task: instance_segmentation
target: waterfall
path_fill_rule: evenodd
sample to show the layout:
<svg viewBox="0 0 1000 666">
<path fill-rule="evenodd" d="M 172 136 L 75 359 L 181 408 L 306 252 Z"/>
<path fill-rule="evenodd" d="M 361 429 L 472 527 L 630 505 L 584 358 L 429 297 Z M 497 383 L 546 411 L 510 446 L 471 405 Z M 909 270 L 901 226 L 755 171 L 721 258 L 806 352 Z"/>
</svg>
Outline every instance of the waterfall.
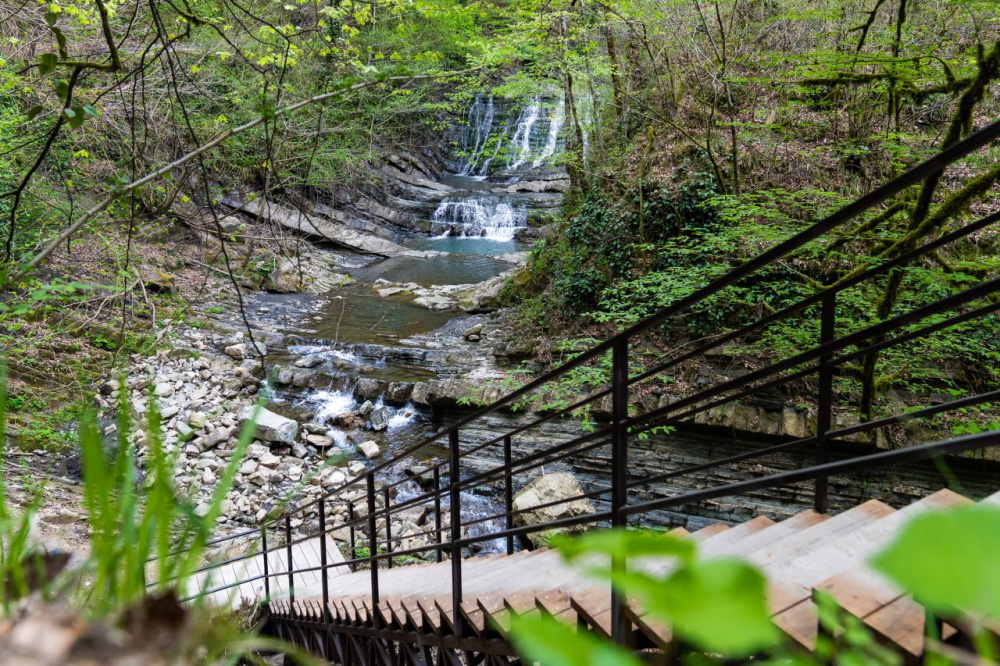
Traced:
<svg viewBox="0 0 1000 666">
<path fill-rule="evenodd" d="M 532 130 L 541 115 L 541 105 L 537 96 L 528 106 L 523 109 L 517 124 L 517 129 L 511 141 L 512 145 L 518 150 L 516 161 L 510 164 L 510 169 L 515 170 L 525 163 L 531 156 L 532 152 L 531 145 Z"/>
<path fill-rule="evenodd" d="M 490 96 L 484 104 L 482 97 L 477 96 L 470 107 L 467 119 L 467 127 L 463 134 L 462 148 L 466 156 L 458 175 L 467 175 L 480 176 L 485 175 L 492 156 L 478 169 L 476 168 L 492 132 L 495 113 L 494 99 Z"/>
<path fill-rule="evenodd" d="M 548 135 L 546 144 L 542 152 L 533 163 L 533 167 L 539 167 L 544 161 L 555 153 L 558 145 L 559 133 L 564 123 L 565 115 L 565 106 L 564 101 L 560 100 L 555 110 L 554 115 L 550 118 Z"/>
<path fill-rule="evenodd" d="M 445 198 L 431 217 L 432 227 L 438 231 L 443 231 L 445 235 L 453 233 L 465 237 L 484 237 L 491 240 L 508 241 L 513 239 L 516 230 L 525 226 L 527 214 L 525 207 L 515 207 L 496 196 L 468 197 L 459 199 Z"/>
</svg>

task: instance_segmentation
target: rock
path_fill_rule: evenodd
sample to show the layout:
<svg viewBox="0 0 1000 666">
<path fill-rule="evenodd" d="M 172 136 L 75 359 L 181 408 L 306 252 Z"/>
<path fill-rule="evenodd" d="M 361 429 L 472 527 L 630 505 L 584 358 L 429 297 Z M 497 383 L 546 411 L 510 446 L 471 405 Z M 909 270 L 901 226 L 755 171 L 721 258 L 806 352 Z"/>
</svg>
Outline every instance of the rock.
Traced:
<svg viewBox="0 0 1000 666">
<path fill-rule="evenodd" d="M 221 427 L 215 429 L 204 438 L 203 447 L 207 449 L 213 448 L 226 441 L 230 438 L 231 431 L 229 428 Z"/>
<path fill-rule="evenodd" d="M 260 457 L 261 458 L 257 461 L 261 466 L 272 469 L 276 468 L 280 463 L 280 458 L 272 453 L 268 452 Z"/>
<path fill-rule="evenodd" d="M 481 340 L 481 336 L 477 334 L 472 334 L 474 335 L 468 335 L 466 339 L 470 342 L 478 342 Z"/>
<path fill-rule="evenodd" d="M 295 442 L 292 446 L 292 455 L 297 458 L 304 458 L 308 456 L 308 448 L 299 442 Z"/>
<path fill-rule="evenodd" d="M 408 401 L 413 390 L 413 384 L 409 382 L 390 382 L 385 390 L 384 397 L 385 401 L 395 405 L 403 405 Z"/>
<path fill-rule="evenodd" d="M 323 363 L 324 359 L 319 356 L 309 356 L 298 359 L 294 362 L 294 366 L 300 368 L 313 368 Z"/>
<path fill-rule="evenodd" d="M 373 430 L 377 432 L 386 430 L 388 427 L 389 416 L 388 409 L 384 407 L 380 407 L 373 410 L 370 416 L 371 425 Z"/>
<path fill-rule="evenodd" d="M 226 355 L 236 359 L 242 359 L 246 356 L 247 346 L 245 343 L 238 343 L 225 347 L 223 351 Z"/>
<path fill-rule="evenodd" d="M 164 422 L 178 414 L 181 408 L 175 403 L 166 404 L 161 410 L 160 413 L 161 420 Z"/>
<path fill-rule="evenodd" d="M 209 504 L 203 502 L 198 504 L 194 510 L 195 515 L 199 517 L 204 517 L 209 513 L 210 509 Z"/>
<path fill-rule="evenodd" d="M 513 499 L 513 507 L 516 512 L 514 520 L 516 526 L 530 526 L 548 523 L 556 520 L 591 514 L 596 511 L 589 499 L 582 498 L 569 501 L 565 503 L 538 509 L 533 508 L 555 501 L 577 497 L 583 493 L 577 479 L 570 472 L 556 472 L 536 478 L 516 493 Z M 537 547 L 545 547 L 554 533 L 580 533 L 590 528 L 585 525 L 566 527 L 528 534 L 528 539 Z"/>
<path fill-rule="evenodd" d="M 483 324 L 477 324 L 464 331 L 462 335 L 468 340 L 471 336 L 476 336 L 480 335 L 483 329 Z"/>
<path fill-rule="evenodd" d="M 330 437 L 324 435 L 314 434 L 306 435 L 306 441 L 311 445 L 323 449 L 330 447 L 334 444 L 334 440 Z"/>
<path fill-rule="evenodd" d="M 253 460 L 247 460 L 242 463 L 239 469 L 239 473 L 245 476 L 248 476 L 254 473 L 259 467 L 259 463 Z"/>
<path fill-rule="evenodd" d="M 202 476 L 202 481 L 203 485 L 211 485 L 216 484 L 217 478 L 214 472 L 210 469 L 205 469 Z"/>
<path fill-rule="evenodd" d="M 173 384 L 165 382 L 161 382 L 156 385 L 154 389 L 153 394 L 158 397 L 168 397 L 173 395 L 175 388 Z"/>
<path fill-rule="evenodd" d="M 290 444 L 295 441 L 298 431 L 298 425 L 296 421 L 279 415 L 262 408 L 258 409 L 256 427 L 256 437 L 262 441 Z M 239 418 L 241 429 L 251 419 L 258 408 L 253 407 L 247 407 L 240 412 Z"/>
<path fill-rule="evenodd" d="M 380 454 L 380 449 L 376 442 L 372 441 L 365 441 L 358 446 L 358 450 L 368 459 L 372 459 Z"/>
<path fill-rule="evenodd" d="M 327 432 L 328 428 L 327 426 L 322 424 L 316 423 L 304 423 L 301 427 L 306 433 L 311 434 L 323 434 Z"/>
<path fill-rule="evenodd" d="M 372 412 L 374 407 L 372 402 L 370 400 L 366 400 L 360 407 L 358 410 L 358 414 L 363 417 L 368 417 Z"/>
<path fill-rule="evenodd" d="M 146 272 L 143 276 L 143 284 L 148 291 L 158 293 L 175 294 L 177 289 L 176 284 L 176 279 L 173 275 L 154 269 Z"/>
<path fill-rule="evenodd" d="M 364 463 L 357 461 L 351 461 L 348 465 L 348 470 L 351 475 L 358 475 L 364 472 L 365 468 Z"/>
<path fill-rule="evenodd" d="M 238 231 L 243 227 L 243 223 L 238 217 L 231 215 L 223 217 L 219 221 L 219 226 L 224 233 L 228 234 L 232 234 Z"/>
<path fill-rule="evenodd" d="M 207 419 L 207 415 L 202 412 L 195 411 L 190 414 L 188 418 L 188 423 L 195 431 L 205 426 Z"/>
<path fill-rule="evenodd" d="M 363 400 L 376 400 L 384 391 L 386 384 L 384 381 L 366 377 L 361 377 L 357 382 L 355 386 L 354 393 L 356 399 Z"/>
</svg>

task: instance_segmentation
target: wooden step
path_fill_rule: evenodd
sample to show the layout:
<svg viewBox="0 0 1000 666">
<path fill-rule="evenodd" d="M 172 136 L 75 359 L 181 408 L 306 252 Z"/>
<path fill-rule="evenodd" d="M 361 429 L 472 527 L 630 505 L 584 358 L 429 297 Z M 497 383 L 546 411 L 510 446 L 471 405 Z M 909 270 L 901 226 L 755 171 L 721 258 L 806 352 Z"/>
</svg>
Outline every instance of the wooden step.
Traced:
<svg viewBox="0 0 1000 666">
<path fill-rule="evenodd" d="M 611 634 L 610 610 L 611 606 L 611 593 L 609 588 L 603 587 L 571 593 L 571 606 L 577 613 L 580 620 L 584 622 L 593 630 L 609 638 Z"/>
<path fill-rule="evenodd" d="M 862 527 L 873 523 L 895 512 L 892 508 L 876 500 L 869 501 L 828 519 L 793 533 L 783 538 L 743 555 L 744 559 L 763 568 L 770 575 L 775 574 L 776 579 L 788 582 L 793 582 L 788 577 L 781 575 L 784 563 L 809 557 L 820 544 L 828 543 L 839 535 L 852 532 Z"/>
<path fill-rule="evenodd" d="M 869 556 L 889 543 L 903 525 L 915 515 L 928 510 L 971 503 L 966 499 L 949 490 L 941 490 L 898 511 L 871 510 L 871 501 L 805 531 L 820 529 L 835 522 L 838 518 L 863 509 L 875 519 L 856 524 L 853 529 L 840 531 L 807 551 L 794 553 L 794 562 L 787 554 L 778 561 L 773 560 L 764 567 L 765 573 L 778 579 L 811 587 L 842 571 L 863 566 Z"/>
<path fill-rule="evenodd" d="M 760 530 L 741 539 L 737 542 L 729 544 L 721 551 L 712 550 L 713 540 L 706 541 L 700 553 L 714 555 L 741 556 L 768 546 L 828 520 L 830 516 L 818 513 L 812 510 L 807 510 L 787 519 Z"/>
<path fill-rule="evenodd" d="M 765 516 L 761 515 L 733 527 L 727 530 L 703 539 L 699 545 L 698 552 L 704 556 L 724 552 L 727 548 L 752 535 L 774 525 L 774 521 Z"/>
<path fill-rule="evenodd" d="M 690 537 L 696 541 L 702 541 L 730 529 L 730 527 L 724 523 L 717 522 L 690 533 Z"/>
</svg>

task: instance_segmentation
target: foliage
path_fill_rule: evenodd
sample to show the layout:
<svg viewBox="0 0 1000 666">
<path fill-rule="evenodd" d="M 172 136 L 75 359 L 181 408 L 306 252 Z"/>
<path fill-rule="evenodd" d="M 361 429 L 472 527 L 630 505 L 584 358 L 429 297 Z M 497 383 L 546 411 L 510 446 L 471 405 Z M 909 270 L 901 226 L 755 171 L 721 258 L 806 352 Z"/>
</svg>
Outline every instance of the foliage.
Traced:
<svg viewBox="0 0 1000 666">
<path fill-rule="evenodd" d="M 767 663 L 900 665 L 904 659 L 891 648 L 878 644 L 862 620 L 842 610 L 831 595 L 818 591 L 814 596 L 821 628 L 814 652 L 806 653 L 786 640 L 769 617 L 764 576 L 750 564 L 730 559 L 700 559 L 695 541 L 662 533 L 617 529 L 554 540 L 566 560 L 585 564 L 590 575 L 609 581 L 624 598 L 643 607 L 648 622 L 671 628 L 675 640 L 683 646 L 682 663 L 724 663 L 749 658 Z M 1000 617 L 1000 594 L 989 572 L 994 570 L 1000 554 L 1000 512 L 994 507 L 979 505 L 924 514 L 911 520 L 892 543 L 873 558 L 871 564 L 937 616 L 972 623 L 970 630 L 981 656 L 992 658 L 993 645 L 983 627 Z M 576 631 L 550 616 L 534 617 L 523 615 L 511 618 L 511 634 L 520 651 L 531 660 L 568 666 L 581 666 L 606 663 L 628 665 L 643 663 L 632 653 L 583 629 Z M 650 569 L 635 564 L 645 559 L 673 560 L 664 574 L 647 573 Z M 927 650 L 936 652 L 936 645 L 930 642 Z"/>
</svg>

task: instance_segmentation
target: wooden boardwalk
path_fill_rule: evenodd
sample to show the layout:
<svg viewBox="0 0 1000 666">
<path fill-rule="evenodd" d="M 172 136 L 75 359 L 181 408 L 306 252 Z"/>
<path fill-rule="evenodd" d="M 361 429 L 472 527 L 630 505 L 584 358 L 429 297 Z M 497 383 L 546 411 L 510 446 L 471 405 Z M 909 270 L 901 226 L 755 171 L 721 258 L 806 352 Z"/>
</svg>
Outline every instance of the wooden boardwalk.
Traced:
<svg viewBox="0 0 1000 666">
<path fill-rule="evenodd" d="M 191 597 L 224 587 L 225 589 L 207 595 L 207 600 L 214 605 L 238 608 L 244 600 L 256 604 L 266 600 L 264 573 L 264 555 L 256 556 L 227 564 L 193 575 L 188 583 L 186 596 Z M 299 572 L 303 569 L 318 569 L 321 565 L 320 536 L 292 546 L 293 587 L 291 587 L 288 575 L 288 554 L 285 547 L 273 547 L 267 555 L 270 595 L 271 600 L 288 598 L 290 589 L 295 591 L 296 596 L 301 596 L 301 589 L 321 589 L 321 571 Z M 327 561 L 330 566 L 345 561 L 336 543 L 327 535 Z M 330 581 L 348 573 L 346 566 L 328 568 L 327 576 Z"/>
<path fill-rule="evenodd" d="M 952 491 L 942 490 L 898 511 L 874 499 L 833 517 L 806 511 L 779 523 L 762 516 L 733 527 L 717 523 L 689 535 L 682 529 L 673 531 L 698 541 L 701 556 L 739 558 L 757 565 L 769 579 L 769 604 L 775 624 L 804 648 L 814 649 L 818 631 L 817 609 L 813 601 L 814 590 L 830 593 L 842 608 L 858 617 L 882 640 L 893 644 L 915 658 L 923 653 L 925 611 L 865 564 L 869 556 L 889 543 L 906 521 L 923 511 L 972 503 Z M 555 551 L 541 550 L 464 559 L 462 615 L 477 636 L 502 638 L 510 613 L 534 613 L 543 610 L 575 626 L 579 623 L 609 637 L 611 632 L 611 598 L 608 586 L 583 576 L 578 568 L 567 566 Z M 329 581 L 329 612 L 335 626 L 371 627 L 377 613 L 383 626 L 400 631 L 447 635 L 454 627 L 450 594 L 451 562 L 399 567 L 379 572 L 380 604 L 372 607 L 370 572 L 339 573 Z M 320 619 L 322 611 L 320 580 L 304 580 L 297 585 L 295 604 L 276 596 L 270 610 L 276 618 Z M 626 612 L 638 644 L 669 650 L 671 632 L 646 615 L 641 608 L 629 607 Z M 664 573 L 671 565 L 669 561 L 646 558 L 629 565 Z M 1000 492 L 984 501 L 1000 504 Z"/>
</svg>

